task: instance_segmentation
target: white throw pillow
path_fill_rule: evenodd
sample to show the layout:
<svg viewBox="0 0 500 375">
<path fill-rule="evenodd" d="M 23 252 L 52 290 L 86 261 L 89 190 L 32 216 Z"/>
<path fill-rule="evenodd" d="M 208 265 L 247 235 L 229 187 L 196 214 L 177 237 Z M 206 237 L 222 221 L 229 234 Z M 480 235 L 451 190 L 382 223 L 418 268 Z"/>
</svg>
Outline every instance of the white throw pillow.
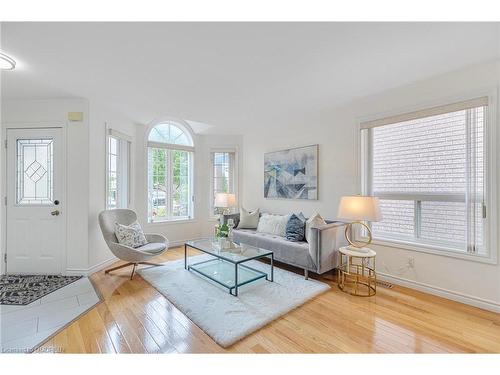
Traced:
<svg viewBox="0 0 500 375">
<path fill-rule="evenodd" d="M 131 247 L 136 248 L 147 244 L 147 241 L 143 231 L 139 223 L 135 222 L 128 226 L 117 223 L 115 223 L 115 234 L 120 244 Z"/>
<path fill-rule="evenodd" d="M 243 208 L 242 206 L 240 209 L 240 220 L 238 224 L 237 229 L 256 229 L 258 225 L 259 221 L 259 216 L 260 214 L 259 209 L 255 210 L 251 213 Z"/>
<path fill-rule="evenodd" d="M 314 213 L 306 222 L 305 238 L 308 243 L 311 236 L 310 232 L 312 227 L 318 227 L 327 224 L 325 220 L 317 213 Z"/>
<path fill-rule="evenodd" d="M 278 236 L 285 237 L 286 233 L 286 227 L 287 223 L 290 218 L 290 215 L 281 215 L 263 214 L 260 219 L 257 228 L 257 232 L 273 234 Z"/>
</svg>

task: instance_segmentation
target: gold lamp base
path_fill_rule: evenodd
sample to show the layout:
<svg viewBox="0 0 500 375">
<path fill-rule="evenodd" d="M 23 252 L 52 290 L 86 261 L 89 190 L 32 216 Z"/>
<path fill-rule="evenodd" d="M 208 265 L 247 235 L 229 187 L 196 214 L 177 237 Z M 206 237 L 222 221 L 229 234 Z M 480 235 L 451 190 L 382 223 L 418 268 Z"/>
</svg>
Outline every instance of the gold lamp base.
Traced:
<svg viewBox="0 0 500 375">
<path fill-rule="evenodd" d="M 367 252 L 366 246 L 368 246 L 372 241 L 372 234 L 371 230 L 368 225 L 367 225 L 363 222 L 359 221 L 355 221 L 346 225 L 345 232 L 345 237 L 350 246 L 347 247 L 351 249 L 352 250 L 362 252 Z M 350 236 L 350 234 L 352 230 L 352 225 L 354 224 L 358 224 L 366 228 L 368 235 L 368 241 L 353 241 Z"/>
</svg>

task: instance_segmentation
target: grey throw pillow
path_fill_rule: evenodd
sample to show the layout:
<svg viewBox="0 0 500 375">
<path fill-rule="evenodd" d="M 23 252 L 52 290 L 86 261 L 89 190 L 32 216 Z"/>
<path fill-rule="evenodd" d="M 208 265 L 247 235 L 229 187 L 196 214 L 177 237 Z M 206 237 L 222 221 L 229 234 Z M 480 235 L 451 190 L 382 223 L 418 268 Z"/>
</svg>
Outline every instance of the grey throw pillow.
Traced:
<svg viewBox="0 0 500 375">
<path fill-rule="evenodd" d="M 147 244 L 146 238 L 141 226 L 137 221 L 128 226 L 117 223 L 115 223 L 115 234 L 120 244 L 134 248 L 136 248 Z"/>
<path fill-rule="evenodd" d="M 303 241 L 305 232 L 305 222 L 301 220 L 299 216 L 292 214 L 286 225 L 286 234 L 285 238 L 290 241 L 295 242 Z"/>
</svg>

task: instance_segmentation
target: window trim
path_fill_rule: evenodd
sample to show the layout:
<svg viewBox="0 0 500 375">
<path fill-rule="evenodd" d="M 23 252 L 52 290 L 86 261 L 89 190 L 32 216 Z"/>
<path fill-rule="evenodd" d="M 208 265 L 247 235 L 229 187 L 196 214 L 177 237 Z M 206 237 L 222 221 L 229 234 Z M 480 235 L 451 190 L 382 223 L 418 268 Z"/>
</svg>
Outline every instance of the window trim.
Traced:
<svg viewBox="0 0 500 375">
<path fill-rule="evenodd" d="M 131 164 L 132 160 L 132 137 L 126 134 L 109 127 L 105 124 L 105 196 L 105 200 L 104 205 L 105 209 L 110 209 L 108 206 L 109 172 L 109 138 L 114 138 L 118 141 L 117 148 L 118 146 L 117 175 L 117 181 L 121 171 L 126 170 L 127 198 L 126 207 L 115 207 L 118 208 L 131 208 L 132 186 L 131 172 L 132 168 Z M 121 156 L 121 148 L 125 142 L 128 148 L 126 162 Z M 117 190 L 117 202 L 120 200 L 119 187 Z"/>
<path fill-rule="evenodd" d="M 183 120 L 168 117 L 153 121 L 146 128 L 144 136 L 144 157 L 145 163 L 144 174 L 145 198 L 146 206 L 145 215 L 146 213 L 145 221 L 150 225 L 172 224 L 191 223 L 196 222 L 196 200 L 195 195 L 196 189 L 194 179 L 196 165 L 195 140 L 194 134 L 191 128 L 187 122 Z M 191 201 L 190 217 L 174 218 L 170 218 L 156 221 L 152 221 L 150 217 L 149 206 L 149 148 L 156 148 L 177 151 L 186 151 L 190 153 L 189 163 L 190 162 L 189 180 Z M 166 123 L 172 123 L 183 131 L 187 136 L 192 146 L 174 144 L 150 141 L 149 137 L 152 130 L 155 126 Z M 171 175 L 171 167 L 169 172 Z"/>
<path fill-rule="evenodd" d="M 214 153 L 235 153 L 234 161 L 233 184 L 233 190 L 236 197 L 236 205 L 239 206 L 239 172 L 238 167 L 239 163 L 238 158 L 239 157 L 238 146 L 232 147 L 215 147 L 209 149 L 209 190 L 208 194 L 209 206 L 209 220 L 214 221 L 219 220 L 219 217 L 212 212 L 214 212 L 213 199 L 214 194 L 213 179 L 214 179 L 213 156 Z"/>
<path fill-rule="evenodd" d="M 363 130 L 369 122 L 376 123 L 388 118 L 404 117 L 406 115 L 439 107 L 444 107 L 482 97 L 487 97 L 488 104 L 487 119 L 484 136 L 486 141 L 484 144 L 485 166 L 485 203 L 487 211 L 487 218 L 485 226 L 486 254 L 471 253 L 452 250 L 445 246 L 411 242 L 403 240 L 379 238 L 374 238 L 372 244 L 396 249 L 413 251 L 483 263 L 498 264 L 497 206 L 497 198 L 498 188 L 496 184 L 498 174 L 497 169 L 497 104 L 498 100 L 497 91 L 497 86 L 484 90 L 479 90 L 460 95 L 452 96 L 390 111 L 369 116 L 359 117 L 357 121 L 356 132 L 358 164 L 358 183 L 362 194 L 369 194 L 370 178 L 370 159 L 372 151 L 369 146 L 373 143 L 367 138 L 368 132 Z M 356 230 L 356 238 L 367 239 Z"/>
</svg>

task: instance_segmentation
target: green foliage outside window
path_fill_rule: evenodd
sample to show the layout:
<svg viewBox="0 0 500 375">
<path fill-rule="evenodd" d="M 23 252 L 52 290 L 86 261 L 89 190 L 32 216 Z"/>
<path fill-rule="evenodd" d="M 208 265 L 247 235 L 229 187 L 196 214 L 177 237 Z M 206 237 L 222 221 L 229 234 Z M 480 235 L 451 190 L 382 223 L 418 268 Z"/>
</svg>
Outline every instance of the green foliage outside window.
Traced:
<svg viewBox="0 0 500 375">
<path fill-rule="evenodd" d="M 152 208 L 154 217 L 163 217 L 167 216 L 166 208 L 167 204 L 167 199 L 171 199 L 172 210 L 171 215 L 174 217 L 185 217 L 189 216 L 189 193 L 190 189 L 189 182 L 189 155 L 188 151 L 170 150 L 155 148 L 151 148 L 151 158 L 152 166 L 150 166 L 150 174 L 152 171 L 152 188 L 154 192 Z M 167 186 L 168 182 L 169 164 L 169 155 L 172 160 L 172 176 L 171 187 Z"/>
</svg>

